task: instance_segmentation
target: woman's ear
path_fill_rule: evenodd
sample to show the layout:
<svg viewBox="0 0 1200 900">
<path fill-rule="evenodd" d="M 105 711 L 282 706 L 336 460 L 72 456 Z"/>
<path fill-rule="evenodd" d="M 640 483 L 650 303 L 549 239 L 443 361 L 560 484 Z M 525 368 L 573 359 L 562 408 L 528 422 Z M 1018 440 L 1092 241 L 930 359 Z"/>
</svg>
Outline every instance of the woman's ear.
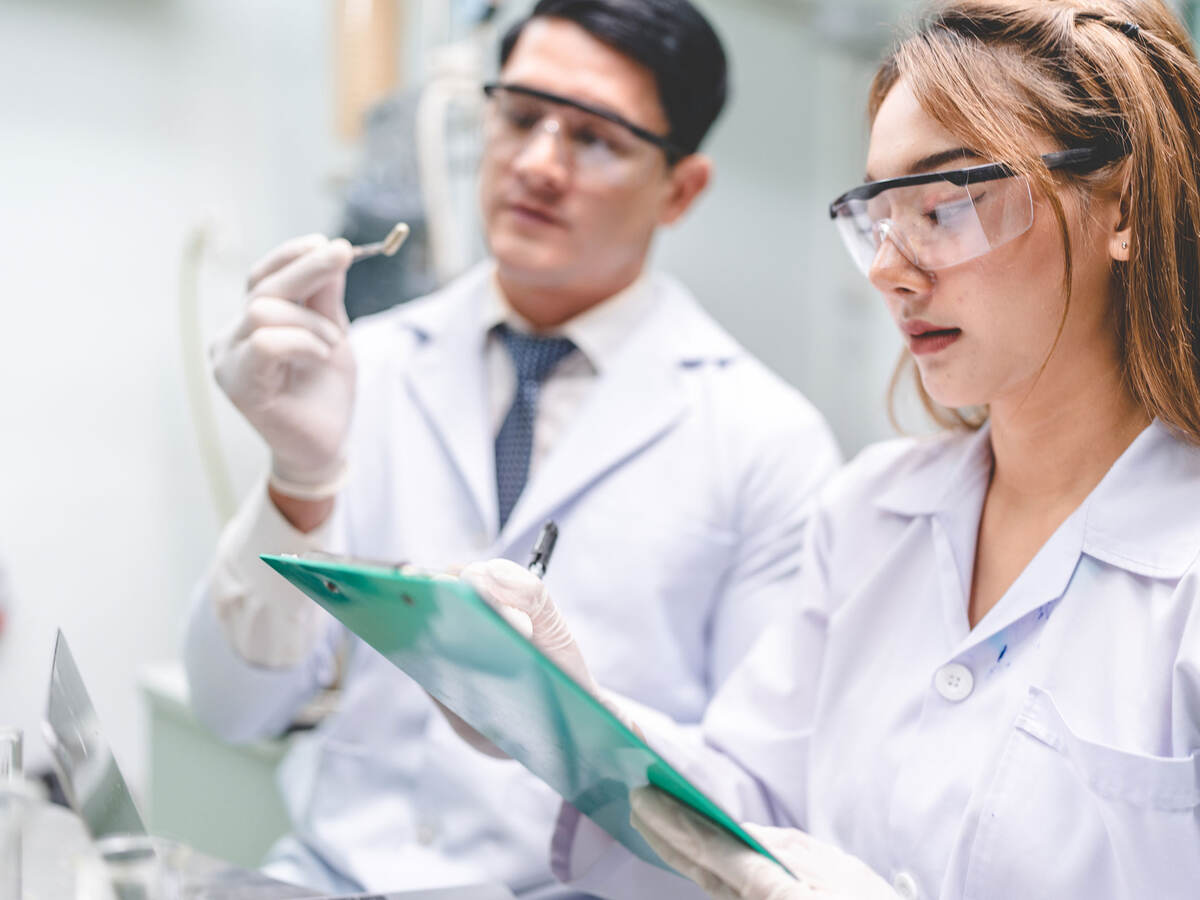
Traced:
<svg viewBox="0 0 1200 900">
<path fill-rule="evenodd" d="M 1115 206 L 1111 232 L 1109 238 L 1109 252 L 1112 259 L 1123 262 L 1128 261 L 1132 242 L 1131 210 L 1130 168 L 1128 160 L 1125 165 L 1118 200 Z"/>
</svg>

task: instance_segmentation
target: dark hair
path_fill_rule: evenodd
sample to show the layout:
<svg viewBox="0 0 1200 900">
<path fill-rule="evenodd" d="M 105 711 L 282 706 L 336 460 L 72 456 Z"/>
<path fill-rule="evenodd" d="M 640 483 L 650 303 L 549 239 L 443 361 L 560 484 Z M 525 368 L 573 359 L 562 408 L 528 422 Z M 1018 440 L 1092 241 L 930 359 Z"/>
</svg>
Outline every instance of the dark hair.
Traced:
<svg viewBox="0 0 1200 900">
<path fill-rule="evenodd" d="M 696 151 L 723 107 L 728 93 L 726 56 L 721 41 L 706 18 L 687 0 L 540 0 L 529 14 L 510 28 L 500 44 L 500 66 L 507 62 L 525 26 L 535 18 L 559 18 L 573 22 L 601 42 L 649 69 L 654 75 L 661 103 L 670 128 L 669 139 L 687 155 Z"/>
</svg>

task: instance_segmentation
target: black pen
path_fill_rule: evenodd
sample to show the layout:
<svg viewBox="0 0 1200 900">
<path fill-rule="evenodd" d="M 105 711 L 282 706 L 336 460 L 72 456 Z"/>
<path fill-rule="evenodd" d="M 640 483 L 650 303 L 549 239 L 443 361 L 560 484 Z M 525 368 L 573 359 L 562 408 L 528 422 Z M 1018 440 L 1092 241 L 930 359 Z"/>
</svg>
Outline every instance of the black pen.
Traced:
<svg viewBox="0 0 1200 900">
<path fill-rule="evenodd" d="M 558 530 L 556 524 L 551 520 L 544 524 L 532 549 L 528 569 L 539 578 L 544 577 L 548 565 L 558 536 Z"/>
</svg>

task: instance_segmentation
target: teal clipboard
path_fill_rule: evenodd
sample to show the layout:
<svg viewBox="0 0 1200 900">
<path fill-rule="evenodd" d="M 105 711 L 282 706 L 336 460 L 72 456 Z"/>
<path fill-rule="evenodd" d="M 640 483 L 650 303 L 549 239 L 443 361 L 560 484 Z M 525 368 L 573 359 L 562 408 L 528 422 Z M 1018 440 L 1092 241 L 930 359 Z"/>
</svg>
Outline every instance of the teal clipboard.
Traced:
<svg viewBox="0 0 1200 900">
<path fill-rule="evenodd" d="M 779 863 L 760 843 L 521 635 L 467 585 L 455 579 L 419 574 L 382 564 L 340 559 L 263 555 L 262 559 L 445 705 L 523 765 L 642 860 L 671 871 L 630 823 L 629 792 L 651 783 L 705 816 L 754 850 Z"/>
</svg>

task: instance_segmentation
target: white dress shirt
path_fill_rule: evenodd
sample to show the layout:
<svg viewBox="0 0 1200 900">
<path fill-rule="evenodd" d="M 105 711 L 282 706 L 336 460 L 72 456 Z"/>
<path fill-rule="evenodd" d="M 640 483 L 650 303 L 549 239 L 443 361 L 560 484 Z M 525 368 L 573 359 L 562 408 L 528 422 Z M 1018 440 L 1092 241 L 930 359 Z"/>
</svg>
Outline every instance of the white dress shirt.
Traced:
<svg viewBox="0 0 1200 900">
<path fill-rule="evenodd" d="M 979 520 L 991 468 L 989 431 L 928 441 L 897 441 L 869 448 L 823 491 L 806 552 L 803 591 L 785 619 L 770 627 L 712 702 L 705 717 L 703 745 L 649 720 L 650 738 L 740 820 L 799 827 L 861 858 L 909 898 L 1090 900 L 1200 897 L 1200 451 L 1156 421 L 1133 442 L 1080 507 L 1062 524 L 994 607 L 971 629 L 966 618 Z M 556 838 L 558 874 L 604 896 L 661 898 L 659 876 L 566 809 Z"/>
</svg>

